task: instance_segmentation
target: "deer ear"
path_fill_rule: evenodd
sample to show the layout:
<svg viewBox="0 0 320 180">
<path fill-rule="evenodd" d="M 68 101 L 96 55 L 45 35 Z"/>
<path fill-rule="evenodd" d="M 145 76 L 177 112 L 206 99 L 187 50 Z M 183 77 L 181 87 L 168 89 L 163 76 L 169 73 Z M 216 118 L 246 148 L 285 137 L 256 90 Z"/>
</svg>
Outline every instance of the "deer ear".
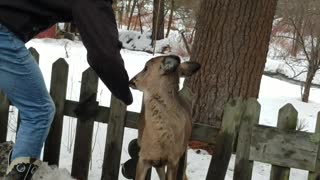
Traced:
<svg viewBox="0 0 320 180">
<path fill-rule="evenodd" d="M 200 69 L 201 65 L 199 63 L 193 62 L 183 62 L 185 63 L 181 63 L 179 67 L 179 75 L 183 77 L 188 77 L 192 75 Z"/>
<path fill-rule="evenodd" d="M 168 56 L 164 57 L 164 58 L 161 65 L 161 74 L 164 75 L 175 71 L 178 67 L 180 63 L 180 58 L 177 56 L 169 55 L 171 56 Z"/>
</svg>

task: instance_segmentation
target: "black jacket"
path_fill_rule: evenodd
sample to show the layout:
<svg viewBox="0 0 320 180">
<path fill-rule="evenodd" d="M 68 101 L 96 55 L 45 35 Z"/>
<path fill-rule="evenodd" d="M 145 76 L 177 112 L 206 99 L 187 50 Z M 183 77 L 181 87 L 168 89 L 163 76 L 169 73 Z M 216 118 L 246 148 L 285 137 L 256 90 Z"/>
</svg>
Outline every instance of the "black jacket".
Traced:
<svg viewBox="0 0 320 180">
<path fill-rule="evenodd" d="M 37 34 L 58 22 L 68 22 L 73 21 L 79 29 L 84 44 L 88 52 L 88 61 L 90 65 L 96 72 L 101 79 L 115 96 L 127 104 L 132 104 L 132 96 L 128 84 L 128 77 L 120 52 L 121 44 L 118 39 L 118 32 L 114 15 L 112 8 L 112 0 L 0 0 L 0 23 L 6 26 L 25 42 L 27 42 Z"/>
</svg>

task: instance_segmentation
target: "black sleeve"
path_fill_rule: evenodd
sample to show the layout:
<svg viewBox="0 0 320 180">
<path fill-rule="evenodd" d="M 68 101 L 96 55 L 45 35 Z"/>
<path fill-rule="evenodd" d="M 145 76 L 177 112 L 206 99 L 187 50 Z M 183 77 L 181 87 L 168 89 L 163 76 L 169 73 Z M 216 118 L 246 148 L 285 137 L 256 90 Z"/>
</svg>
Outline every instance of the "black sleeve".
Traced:
<svg viewBox="0 0 320 180">
<path fill-rule="evenodd" d="M 90 66 L 94 69 L 97 74 L 104 83 L 114 95 L 128 105 L 132 103 L 132 97 L 128 83 L 129 82 L 128 75 L 124 67 L 124 63 L 120 53 L 121 45 L 118 38 L 118 31 L 112 7 L 112 2 L 107 0 L 77 0 L 73 2 L 72 12 L 74 21 L 80 32 L 84 44 L 87 50 L 88 61 Z"/>
</svg>

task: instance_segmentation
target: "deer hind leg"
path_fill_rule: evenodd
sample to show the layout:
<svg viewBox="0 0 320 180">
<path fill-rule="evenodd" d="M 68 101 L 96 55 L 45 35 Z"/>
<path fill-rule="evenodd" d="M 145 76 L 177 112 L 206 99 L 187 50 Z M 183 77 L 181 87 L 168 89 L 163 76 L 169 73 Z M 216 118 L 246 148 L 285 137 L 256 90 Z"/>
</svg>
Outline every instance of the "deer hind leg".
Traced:
<svg viewBox="0 0 320 180">
<path fill-rule="evenodd" d="M 146 175 L 148 170 L 150 167 L 150 165 L 142 160 L 143 159 L 139 158 L 136 170 L 136 175 L 135 180 L 145 180 Z"/>
<path fill-rule="evenodd" d="M 165 166 L 160 167 L 156 168 L 156 170 L 160 180 L 165 180 L 166 176 L 165 171 Z"/>
</svg>

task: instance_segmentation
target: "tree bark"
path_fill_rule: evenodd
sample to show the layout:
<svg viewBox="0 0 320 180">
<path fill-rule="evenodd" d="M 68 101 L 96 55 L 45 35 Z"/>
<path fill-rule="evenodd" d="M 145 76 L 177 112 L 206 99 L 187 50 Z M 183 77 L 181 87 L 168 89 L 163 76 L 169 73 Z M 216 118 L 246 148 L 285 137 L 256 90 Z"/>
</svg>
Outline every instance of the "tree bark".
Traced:
<svg viewBox="0 0 320 180">
<path fill-rule="evenodd" d="M 138 10 L 138 17 L 140 29 L 141 34 L 143 34 L 143 27 L 141 17 L 141 9 L 143 5 L 144 2 L 142 0 L 141 2 L 137 4 Z"/>
<path fill-rule="evenodd" d="M 130 14 L 132 0 L 128 0 L 128 3 L 126 3 L 126 9 L 125 18 L 129 19 L 129 12 Z"/>
<path fill-rule="evenodd" d="M 121 1 L 121 6 L 118 11 L 118 19 L 119 23 L 118 21 L 118 27 L 121 28 L 122 28 L 123 20 L 124 6 L 124 0 Z"/>
<path fill-rule="evenodd" d="M 157 40 L 164 39 L 164 0 L 154 0 L 153 18 L 152 33 L 152 40 Z"/>
<path fill-rule="evenodd" d="M 174 9 L 174 0 L 171 0 L 170 12 L 168 24 L 166 35 L 166 38 L 168 38 L 171 28 L 173 19 Z"/>
<path fill-rule="evenodd" d="M 134 0 L 133 3 L 132 8 L 130 14 L 129 20 L 127 28 L 127 30 L 130 30 L 131 22 L 132 24 L 132 19 L 134 11 L 135 8 L 138 0 Z"/>
<path fill-rule="evenodd" d="M 302 101 L 307 103 L 309 100 L 309 96 L 312 82 L 314 78 L 315 74 L 315 72 L 311 69 L 309 67 L 307 74 L 306 81 L 304 87 L 303 95 L 302 97 Z"/>
<path fill-rule="evenodd" d="M 266 60 L 273 19 L 275 12 L 277 0 L 261 0 L 257 1 L 249 0 L 202 0 L 198 14 L 195 38 L 192 50 L 191 61 L 199 62 L 202 66 L 200 72 L 185 81 L 185 86 L 194 92 L 195 96 L 192 115 L 195 122 L 207 124 L 220 128 L 224 106 L 230 98 L 239 97 L 247 98 L 252 97 L 258 97 L 261 79 Z"/>
</svg>

